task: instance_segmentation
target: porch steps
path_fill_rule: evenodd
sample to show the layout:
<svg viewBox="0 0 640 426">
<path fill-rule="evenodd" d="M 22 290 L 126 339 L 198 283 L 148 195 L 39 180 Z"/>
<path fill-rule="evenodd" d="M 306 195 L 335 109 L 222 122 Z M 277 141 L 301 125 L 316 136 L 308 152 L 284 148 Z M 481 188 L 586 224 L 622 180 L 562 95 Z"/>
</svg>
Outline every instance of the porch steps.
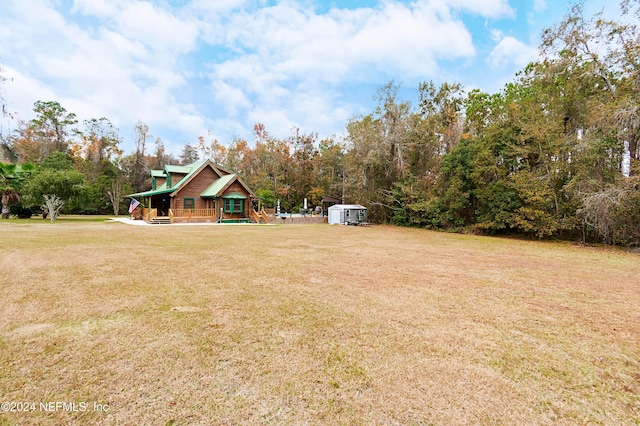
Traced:
<svg viewBox="0 0 640 426">
<path fill-rule="evenodd" d="M 170 217 L 164 216 L 160 217 L 156 217 L 151 219 L 149 223 L 152 224 L 171 224 L 171 220 Z"/>
</svg>

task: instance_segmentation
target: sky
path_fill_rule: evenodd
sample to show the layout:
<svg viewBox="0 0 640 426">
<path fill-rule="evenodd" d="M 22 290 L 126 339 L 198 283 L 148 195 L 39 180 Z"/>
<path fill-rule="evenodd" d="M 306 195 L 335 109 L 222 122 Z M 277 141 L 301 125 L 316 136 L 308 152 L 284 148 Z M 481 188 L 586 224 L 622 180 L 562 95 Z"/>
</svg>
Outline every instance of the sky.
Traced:
<svg viewBox="0 0 640 426">
<path fill-rule="evenodd" d="M 306 134 L 316 133 L 319 138 L 343 137 L 348 120 L 374 112 L 376 91 L 392 81 L 400 86 L 399 97 L 417 107 L 420 82 L 460 82 L 466 90 L 479 89 L 493 94 L 501 89 L 530 61 L 536 60 L 541 31 L 561 21 L 573 3 L 569 0 L 330 0 L 0 0 L 0 63 L 4 80 L 0 89 L 15 120 L 2 120 L 3 135 L 16 128 L 16 120 L 34 119 L 33 104 L 37 101 L 57 101 L 81 121 L 106 116 L 118 129 L 126 153 L 133 151 L 134 127 L 139 120 L 149 126 L 153 138 L 161 137 L 170 153 L 179 154 L 185 143 L 196 144 L 199 136 L 227 145 L 237 137 L 253 142 L 253 126 L 260 122 L 273 137 L 287 138 L 296 127 Z M 600 10 L 615 14 L 617 1 L 585 0 L 587 16 Z"/>
</svg>

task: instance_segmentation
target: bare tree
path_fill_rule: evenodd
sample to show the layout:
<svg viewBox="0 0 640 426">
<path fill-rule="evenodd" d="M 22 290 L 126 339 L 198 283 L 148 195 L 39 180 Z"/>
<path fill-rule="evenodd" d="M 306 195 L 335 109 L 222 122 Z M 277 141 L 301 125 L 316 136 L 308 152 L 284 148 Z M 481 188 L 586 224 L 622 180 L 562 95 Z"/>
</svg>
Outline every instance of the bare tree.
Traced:
<svg viewBox="0 0 640 426">
<path fill-rule="evenodd" d="M 122 198 L 122 179 L 117 179 L 112 182 L 111 187 L 107 192 L 107 195 L 111 204 L 112 204 L 114 214 L 117 218 L 119 211 L 119 205 Z"/>
<path fill-rule="evenodd" d="M 61 198 L 54 194 L 44 194 L 43 197 L 45 202 L 42 206 L 43 210 L 46 209 L 49 214 L 51 222 L 55 221 L 58 217 L 60 211 L 65 203 Z"/>
<path fill-rule="evenodd" d="M 134 128 L 136 149 L 134 156 L 131 173 L 131 180 L 135 190 L 137 191 L 141 191 L 145 189 L 148 172 L 148 166 L 145 161 L 146 141 L 153 137 L 150 133 L 148 125 L 140 121 L 139 120 Z"/>
<path fill-rule="evenodd" d="M 627 191 L 622 188 L 612 186 L 601 191 L 583 195 L 583 207 L 576 213 L 583 218 L 585 224 L 593 229 L 602 237 L 604 242 L 610 244 L 614 243 L 615 236 L 618 225 L 618 219 L 615 210 L 623 201 L 627 195 Z"/>
</svg>

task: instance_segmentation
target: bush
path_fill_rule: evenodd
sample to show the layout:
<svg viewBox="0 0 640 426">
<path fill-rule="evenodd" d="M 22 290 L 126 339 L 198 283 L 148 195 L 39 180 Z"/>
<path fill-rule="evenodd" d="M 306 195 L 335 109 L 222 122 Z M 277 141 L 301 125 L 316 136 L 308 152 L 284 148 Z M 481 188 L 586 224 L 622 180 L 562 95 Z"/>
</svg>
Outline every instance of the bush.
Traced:
<svg viewBox="0 0 640 426">
<path fill-rule="evenodd" d="M 604 243 L 610 244 L 633 245 L 640 245 L 640 193 L 638 177 L 629 179 L 620 186 L 610 186 L 600 191 L 584 195 L 582 208 L 578 210 L 578 215 L 588 227 L 596 232 Z"/>
<path fill-rule="evenodd" d="M 31 218 L 32 214 L 33 216 L 33 212 L 30 208 L 23 206 L 24 205 L 17 203 L 19 204 L 15 204 L 10 207 L 10 214 L 17 217 L 21 219 L 26 219 Z"/>
</svg>

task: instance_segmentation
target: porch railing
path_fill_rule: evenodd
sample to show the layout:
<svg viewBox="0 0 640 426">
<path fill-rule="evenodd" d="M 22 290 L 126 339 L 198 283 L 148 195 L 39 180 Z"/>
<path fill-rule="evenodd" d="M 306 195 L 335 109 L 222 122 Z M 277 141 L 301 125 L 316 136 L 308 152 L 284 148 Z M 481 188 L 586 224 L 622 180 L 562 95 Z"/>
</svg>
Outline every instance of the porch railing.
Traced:
<svg viewBox="0 0 640 426">
<path fill-rule="evenodd" d="M 150 222 L 153 219 L 157 217 L 157 209 L 150 209 L 148 212 L 147 218 L 146 222 Z"/>
<path fill-rule="evenodd" d="M 265 210 L 263 208 L 260 213 L 260 216 L 264 219 L 265 223 L 269 223 L 268 216 Z"/>
<path fill-rule="evenodd" d="M 260 223 L 260 216 L 256 211 L 252 209 L 251 212 L 252 219 L 256 222 L 254 223 Z"/>
<path fill-rule="evenodd" d="M 199 217 L 197 218 L 204 217 L 217 217 L 217 213 L 216 209 L 171 209 L 174 218 L 192 218 Z"/>
</svg>

